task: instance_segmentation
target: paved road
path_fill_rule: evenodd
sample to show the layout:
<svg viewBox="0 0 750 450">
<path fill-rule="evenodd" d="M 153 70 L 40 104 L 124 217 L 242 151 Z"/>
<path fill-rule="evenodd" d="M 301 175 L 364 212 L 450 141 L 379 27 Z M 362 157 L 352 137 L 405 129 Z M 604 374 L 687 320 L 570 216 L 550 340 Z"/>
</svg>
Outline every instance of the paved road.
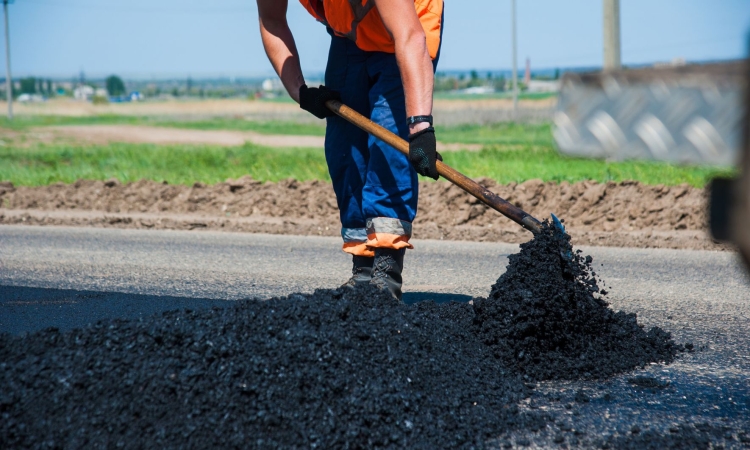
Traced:
<svg viewBox="0 0 750 450">
<path fill-rule="evenodd" d="M 144 294 L 231 299 L 274 296 L 336 286 L 347 278 L 350 267 L 350 259 L 340 251 L 338 238 L 285 236 L 207 232 L 151 231 L 55 227 L 1 226 L 0 234 L 0 283 L 13 285 L 126 292 Z M 707 299 L 723 299 L 720 303 L 729 305 L 748 300 L 748 281 L 733 253 L 723 252 L 581 247 L 603 265 L 599 273 L 611 285 L 612 299 L 652 302 L 657 299 L 664 305 L 687 302 L 703 303 Z M 413 294 L 422 292 L 479 296 L 485 295 L 507 264 L 507 256 L 518 251 L 518 246 L 509 244 L 437 241 L 417 241 L 415 250 L 407 254 L 405 275 L 405 291 Z"/>
<path fill-rule="evenodd" d="M 160 296 L 232 300 L 257 297 L 264 298 L 337 286 L 347 279 L 350 259 L 339 250 L 340 244 L 336 238 L 200 232 L 118 230 L 86 228 L 3 226 L 0 230 L 0 285 Z M 662 321 L 669 315 L 678 323 L 683 315 L 706 314 L 731 318 L 747 318 L 750 304 L 750 283 L 733 253 L 722 252 L 584 247 L 584 251 L 594 257 L 599 273 L 608 285 L 613 307 L 639 313 L 646 320 Z M 426 299 L 468 301 L 471 297 L 487 295 L 491 286 L 504 271 L 508 255 L 518 251 L 518 246 L 509 244 L 438 241 L 419 241 L 407 256 L 405 274 L 405 301 L 412 302 Z M 117 315 L 117 304 L 101 313 Z"/>
<path fill-rule="evenodd" d="M 277 296 L 337 286 L 347 278 L 350 262 L 340 251 L 338 239 L 326 238 L 217 233 L 2 226 L 0 230 L 0 331 L 17 333 L 53 325 L 62 328 L 80 326 L 102 317 L 133 317 L 179 307 L 199 307 L 215 305 L 242 298 Z M 600 264 L 598 272 L 610 287 L 612 308 L 636 313 L 646 326 L 658 325 L 673 333 L 678 342 L 693 342 L 699 350 L 668 366 L 653 365 L 639 372 L 670 382 L 670 388 L 658 393 L 635 392 L 624 376 L 602 383 L 541 384 L 532 400 L 580 428 L 599 432 L 640 421 L 644 426 L 665 429 L 676 423 L 706 422 L 750 431 L 750 320 L 750 283 L 734 254 L 725 252 L 596 248 L 582 248 Z M 513 244 L 419 241 L 407 256 L 405 300 L 468 301 L 472 296 L 485 296 L 507 263 L 507 256 L 519 248 Z M 579 407 L 575 416 L 562 406 L 572 403 L 574 391 L 586 389 L 594 400 Z M 563 401 L 549 403 L 543 393 L 559 392 Z M 736 440 L 724 442 L 730 447 L 741 444 Z"/>
</svg>

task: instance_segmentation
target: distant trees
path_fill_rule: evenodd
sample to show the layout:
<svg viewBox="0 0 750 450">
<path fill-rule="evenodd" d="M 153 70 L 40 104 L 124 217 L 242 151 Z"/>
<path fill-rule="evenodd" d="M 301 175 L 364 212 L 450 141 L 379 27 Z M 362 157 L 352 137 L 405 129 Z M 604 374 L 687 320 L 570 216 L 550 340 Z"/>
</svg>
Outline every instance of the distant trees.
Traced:
<svg viewBox="0 0 750 450">
<path fill-rule="evenodd" d="M 53 85 L 52 80 L 33 77 L 27 77 L 20 79 L 20 94 L 36 94 L 43 95 L 48 97 L 53 95 Z"/>
<path fill-rule="evenodd" d="M 125 95 L 126 91 L 124 83 L 121 78 L 116 75 L 111 75 L 105 79 L 105 83 L 106 89 L 111 96 L 116 96 Z"/>
<path fill-rule="evenodd" d="M 37 81 L 35 77 L 25 77 L 20 80 L 20 90 L 22 94 L 37 94 Z"/>
<path fill-rule="evenodd" d="M 467 87 L 471 88 L 474 87 L 486 86 L 486 82 L 480 78 L 478 72 L 475 70 L 471 70 L 470 73 L 470 79 L 467 85 Z"/>
<path fill-rule="evenodd" d="M 492 84 L 498 92 L 499 91 L 505 91 L 506 87 L 506 80 L 504 76 L 500 75 L 499 77 L 495 78 L 492 80 Z"/>
<path fill-rule="evenodd" d="M 483 87 L 492 88 L 496 91 L 504 91 L 506 87 L 506 79 L 502 74 L 496 75 L 491 72 L 487 72 L 486 77 L 482 78 L 476 69 L 468 72 L 468 77 L 463 73 L 459 73 L 455 75 L 450 75 L 440 72 L 437 73 L 434 81 L 434 89 L 436 92 L 447 91 L 452 91 L 476 87 Z"/>
</svg>

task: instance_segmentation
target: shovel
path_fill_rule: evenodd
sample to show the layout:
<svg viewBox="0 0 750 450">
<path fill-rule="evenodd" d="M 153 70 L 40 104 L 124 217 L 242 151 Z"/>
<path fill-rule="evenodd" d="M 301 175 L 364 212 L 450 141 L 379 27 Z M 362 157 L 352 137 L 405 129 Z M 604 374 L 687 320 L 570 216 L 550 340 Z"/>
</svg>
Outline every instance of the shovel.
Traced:
<svg viewBox="0 0 750 450">
<path fill-rule="evenodd" d="M 438 160 L 436 165 L 439 175 L 475 197 L 485 204 L 517 223 L 535 235 L 541 232 L 541 223 L 534 217 L 492 192 L 477 183 L 446 164 Z M 409 152 L 409 143 L 390 131 L 373 122 L 339 101 L 335 100 L 328 100 L 325 105 L 335 113 L 359 128 L 382 140 L 407 156 Z M 551 214 L 553 224 L 561 233 L 565 233 L 565 228 L 555 215 Z"/>
</svg>

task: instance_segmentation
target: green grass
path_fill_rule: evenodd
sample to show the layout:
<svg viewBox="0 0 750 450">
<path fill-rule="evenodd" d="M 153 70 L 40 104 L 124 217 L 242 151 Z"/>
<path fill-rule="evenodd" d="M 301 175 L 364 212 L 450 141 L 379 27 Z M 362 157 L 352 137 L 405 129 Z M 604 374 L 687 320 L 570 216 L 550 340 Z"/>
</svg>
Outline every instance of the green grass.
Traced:
<svg viewBox="0 0 750 450">
<path fill-rule="evenodd" d="M 262 181 L 277 181 L 284 178 L 329 180 L 322 150 L 316 149 L 271 149 L 249 144 L 241 147 L 224 148 L 217 146 L 165 146 L 134 144 L 117 144 L 93 146 L 35 144 L 30 148 L 14 149 L 12 145 L 0 149 L 0 180 L 9 180 L 19 185 L 43 185 L 59 181 L 72 182 L 80 178 L 93 179 L 117 178 L 125 182 L 143 178 L 179 184 L 191 184 L 196 181 L 214 183 L 248 174 Z M 438 139 L 443 142 L 484 145 L 482 152 L 451 152 L 445 154 L 446 162 L 471 177 L 488 177 L 502 183 L 519 182 L 534 178 L 550 181 L 566 181 L 573 182 L 586 180 L 609 181 L 636 180 L 649 184 L 675 185 L 685 183 L 702 188 L 712 176 L 731 174 L 730 170 L 717 168 L 676 166 L 664 163 L 646 162 L 611 162 L 565 157 L 555 151 L 550 124 L 529 124 L 502 123 L 491 125 L 467 125 L 437 128 Z M 323 136 L 325 130 L 323 124 L 299 124 L 287 122 L 254 122 L 239 118 L 214 118 L 202 120 L 181 121 L 169 118 L 102 115 L 86 117 L 43 116 L 19 116 L 12 123 L 2 118 L 0 126 L 19 130 L 31 127 L 59 125 L 114 124 L 149 125 L 191 129 L 251 131 L 268 134 L 305 135 Z"/>
<path fill-rule="evenodd" d="M 224 130 L 249 131 L 266 134 L 306 135 L 323 136 L 325 132 L 324 120 L 319 124 L 303 124 L 279 121 L 259 122 L 238 118 L 218 117 L 200 120 L 176 120 L 172 118 L 143 116 L 102 115 L 92 116 L 49 116 L 37 115 L 35 116 L 17 116 L 11 121 L 4 117 L 0 119 L 0 128 L 22 130 L 33 127 L 77 125 L 101 125 L 110 124 L 157 126 L 175 128 L 207 130 Z"/>
<path fill-rule="evenodd" d="M 23 115 L 16 115 L 13 120 L 9 120 L 5 117 L 0 117 L 0 128 L 19 130 L 23 130 L 32 127 L 50 126 L 71 125 L 87 125 L 110 124 L 147 124 L 151 125 L 155 123 L 155 119 L 140 117 L 116 115 L 79 116 L 71 116 L 35 115 L 31 116 Z"/>
<path fill-rule="evenodd" d="M 507 123 L 499 123 L 490 125 L 465 125 L 446 127 L 436 126 L 436 136 L 439 141 L 449 143 L 481 144 L 487 146 L 496 146 L 507 145 L 511 146 L 524 145 L 535 145 L 553 147 L 551 124 L 529 124 Z"/>
<path fill-rule="evenodd" d="M 257 122 L 240 118 L 220 117 L 198 120 L 177 120 L 170 118 L 108 115 L 78 117 L 60 116 L 19 116 L 10 121 L 5 118 L 0 118 L 0 128 L 22 130 L 32 127 L 78 125 L 91 125 L 114 124 L 157 126 L 184 129 L 250 131 L 265 134 L 325 136 L 325 122 L 305 124 L 279 121 Z M 547 124 L 530 124 L 501 123 L 489 125 L 436 126 L 438 140 L 448 143 L 467 143 L 487 145 L 516 145 L 523 144 L 552 145 L 551 125 Z"/>
<path fill-rule="evenodd" d="M 198 181 L 211 184 L 250 174 L 254 179 L 273 181 L 291 177 L 301 180 L 329 180 L 328 173 L 322 150 L 314 149 L 271 149 L 250 144 L 239 147 L 201 146 L 166 146 L 146 144 L 111 144 L 84 147 L 61 145 L 41 145 L 31 148 L 19 150 L 0 148 L 0 180 L 8 180 L 17 185 L 38 186 L 59 182 L 70 183 L 80 179 L 90 179 L 103 180 L 115 177 L 124 183 L 144 179 L 189 185 Z"/>
<path fill-rule="evenodd" d="M 255 101 L 273 103 L 296 103 L 289 95 L 285 94 L 281 94 L 276 97 L 267 98 L 263 98 Z"/>
<path fill-rule="evenodd" d="M 435 99 L 444 100 L 476 100 L 499 99 L 512 99 L 513 96 L 511 91 L 490 93 L 486 94 L 468 94 L 460 92 L 447 92 L 437 92 L 433 95 Z M 542 92 L 531 93 L 521 92 L 518 97 L 519 100 L 541 100 L 549 98 L 556 97 L 558 93 Z"/>
<path fill-rule="evenodd" d="M 561 181 L 575 182 L 593 180 L 600 182 L 634 180 L 653 185 L 657 184 L 674 185 L 686 183 L 696 187 L 704 187 L 711 178 L 718 175 L 729 176 L 733 170 L 711 167 L 676 166 L 666 163 L 643 161 L 609 162 L 599 160 L 565 157 L 550 147 L 525 146 L 517 150 L 507 150 L 500 147 L 486 148 L 479 152 L 462 152 L 448 153 L 444 155 L 444 161 L 470 177 L 488 177 L 501 183 L 520 182 L 536 178 L 546 181 L 563 182 Z"/>
<path fill-rule="evenodd" d="M 155 124 L 159 126 L 188 129 L 211 130 L 224 130 L 251 131 L 264 134 L 297 135 L 302 135 L 325 136 L 325 122 L 322 120 L 320 125 L 314 124 L 302 124 L 291 122 L 273 121 L 275 122 L 256 122 L 243 119 L 225 118 L 212 118 L 212 119 L 193 121 L 162 121 Z"/>
<path fill-rule="evenodd" d="M 264 181 L 276 181 L 287 178 L 329 180 L 328 173 L 322 149 L 273 149 L 249 144 L 239 147 L 199 146 L 166 146 L 139 144 L 115 144 L 90 146 L 50 145 L 37 144 L 29 148 L 0 147 L 0 180 L 8 180 L 17 185 L 37 186 L 60 182 L 70 183 L 78 179 L 103 179 L 116 178 L 124 182 L 146 179 L 189 185 L 197 181 L 210 184 L 245 175 Z M 547 181 L 565 181 L 574 182 L 587 180 L 610 181 L 636 180 L 649 184 L 662 184 L 673 185 L 685 183 L 702 188 L 712 176 L 718 174 L 728 175 L 731 171 L 713 168 L 675 166 L 663 163 L 645 162 L 612 162 L 564 157 L 547 145 L 523 144 L 520 149 L 509 149 L 501 145 L 476 152 L 451 152 L 444 155 L 446 163 L 473 178 L 488 177 L 502 183 L 517 182 L 538 178 Z"/>
</svg>

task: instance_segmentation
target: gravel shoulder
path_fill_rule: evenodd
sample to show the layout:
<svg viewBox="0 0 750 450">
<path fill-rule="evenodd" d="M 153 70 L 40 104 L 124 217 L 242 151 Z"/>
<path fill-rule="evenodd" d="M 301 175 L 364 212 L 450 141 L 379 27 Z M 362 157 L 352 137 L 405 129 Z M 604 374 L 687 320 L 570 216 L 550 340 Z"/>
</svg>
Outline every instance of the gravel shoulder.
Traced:
<svg viewBox="0 0 750 450">
<path fill-rule="evenodd" d="M 0 183 L 0 224 L 60 225 L 140 229 L 209 230 L 321 236 L 337 236 L 339 232 L 338 211 L 331 185 L 326 182 L 286 180 L 276 183 L 264 183 L 244 177 L 209 186 L 197 183 L 192 186 L 169 185 L 146 180 L 125 184 L 115 181 L 87 181 L 38 187 L 16 187 L 9 183 Z M 687 186 L 649 186 L 634 182 L 608 183 L 556 183 L 533 180 L 518 184 L 500 185 L 491 180 L 480 180 L 481 184 L 540 219 L 547 218 L 552 211 L 565 220 L 572 233 L 574 244 L 618 247 L 729 250 L 728 246 L 716 243 L 706 234 L 707 206 L 705 190 Z M 518 243 L 527 241 L 530 236 L 514 223 L 447 182 L 420 183 L 420 205 L 414 229 L 414 239 L 427 239 Z"/>
</svg>

